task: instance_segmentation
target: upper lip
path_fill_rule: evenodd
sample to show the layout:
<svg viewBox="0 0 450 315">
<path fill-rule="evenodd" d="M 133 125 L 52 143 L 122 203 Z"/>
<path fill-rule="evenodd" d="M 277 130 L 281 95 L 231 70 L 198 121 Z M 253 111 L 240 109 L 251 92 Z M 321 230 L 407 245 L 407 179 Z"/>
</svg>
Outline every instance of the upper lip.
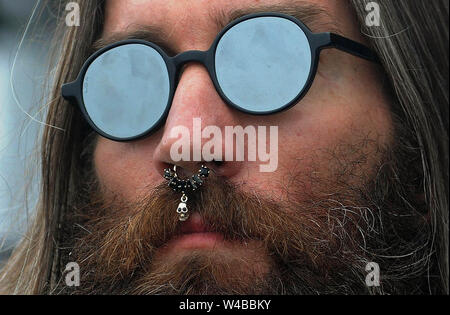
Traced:
<svg viewBox="0 0 450 315">
<path fill-rule="evenodd" d="M 189 219 L 181 224 L 180 229 L 180 234 L 186 234 L 203 233 L 210 232 L 204 222 L 201 216 L 197 213 L 194 213 L 190 215 Z"/>
</svg>

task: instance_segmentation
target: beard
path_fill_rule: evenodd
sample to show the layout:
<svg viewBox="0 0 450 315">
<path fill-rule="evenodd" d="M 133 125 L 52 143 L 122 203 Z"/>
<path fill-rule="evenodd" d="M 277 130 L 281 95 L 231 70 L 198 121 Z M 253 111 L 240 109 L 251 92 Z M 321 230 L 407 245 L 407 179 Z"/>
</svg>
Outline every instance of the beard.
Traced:
<svg viewBox="0 0 450 315">
<path fill-rule="evenodd" d="M 340 145 L 334 150 L 320 153 L 321 160 L 328 155 L 326 171 L 319 165 L 291 175 L 287 198 L 282 201 L 253 193 L 212 174 L 197 193 L 189 196 L 188 206 L 191 214 L 198 213 L 209 231 L 221 234 L 223 245 L 214 248 L 177 251 L 167 251 L 168 244 L 182 235 L 182 222 L 178 221 L 176 210 L 181 195 L 171 191 L 166 183 L 148 189 L 146 193 L 133 201 L 106 192 L 92 169 L 87 167 L 86 182 L 80 189 L 72 210 L 64 221 L 62 255 L 62 266 L 69 262 L 77 262 L 80 267 L 80 287 L 66 287 L 62 276 L 60 283 L 53 292 L 64 294 L 322 294 L 418 293 L 423 290 L 425 264 L 420 261 L 421 255 L 425 256 L 430 233 L 427 220 L 419 202 L 413 203 L 417 178 L 416 158 L 412 158 L 407 145 L 383 150 L 373 142 L 365 140 L 357 145 Z M 368 287 L 366 265 L 373 261 L 380 266 L 380 286 Z M 415 250 L 415 258 L 406 255 Z"/>
</svg>

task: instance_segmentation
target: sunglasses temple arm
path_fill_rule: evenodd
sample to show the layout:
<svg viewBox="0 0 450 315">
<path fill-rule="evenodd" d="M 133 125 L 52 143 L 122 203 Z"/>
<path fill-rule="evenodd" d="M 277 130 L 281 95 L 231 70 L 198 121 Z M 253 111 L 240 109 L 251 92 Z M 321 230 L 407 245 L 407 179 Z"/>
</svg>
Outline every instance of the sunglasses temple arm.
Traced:
<svg viewBox="0 0 450 315">
<path fill-rule="evenodd" d="M 369 48 L 357 42 L 344 37 L 337 34 L 331 33 L 318 33 L 320 34 L 315 34 L 316 44 L 319 49 L 330 48 L 335 48 L 353 55 L 367 60 L 372 62 L 379 63 L 379 59 L 375 52 Z"/>
</svg>

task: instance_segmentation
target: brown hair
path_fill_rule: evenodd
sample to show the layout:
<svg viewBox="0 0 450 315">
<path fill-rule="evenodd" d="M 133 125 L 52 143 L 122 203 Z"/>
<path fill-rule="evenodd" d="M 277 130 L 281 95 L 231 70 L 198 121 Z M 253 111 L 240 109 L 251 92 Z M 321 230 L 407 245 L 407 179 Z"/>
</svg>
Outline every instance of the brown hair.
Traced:
<svg viewBox="0 0 450 315">
<path fill-rule="evenodd" d="M 448 45 L 449 41 L 448 22 L 449 16 L 448 1 L 394 0 L 377 1 L 380 7 L 380 26 L 365 27 L 365 19 L 367 15 L 366 6 L 369 0 L 352 0 L 356 12 L 361 21 L 362 29 L 379 55 L 395 96 L 397 107 L 393 109 L 414 137 L 411 142 L 419 151 L 423 177 L 417 188 L 419 193 L 424 194 L 431 221 L 433 238 L 429 248 L 430 257 L 436 252 L 444 292 L 448 293 L 448 233 L 449 145 L 448 141 L 449 113 L 448 87 L 449 81 L 448 72 L 449 66 Z"/>
<path fill-rule="evenodd" d="M 84 22 L 78 27 L 67 27 L 64 18 L 59 21 L 52 50 L 54 62 L 57 68 L 50 99 L 57 99 L 49 105 L 46 123 L 51 126 L 55 126 L 65 131 L 47 126 L 42 136 L 41 149 L 42 176 L 39 200 L 34 219 L 26 236 L 14 251 L 0 275 L 0 293 L 21 294 L 39 294 L 45 292 L 54 286 L 59 276 L 59 252 L 57 247 L 59 235 L 59 225 L 64 214 L 70 204 L 70 199 L 79 178 L 77 174 L 83 167 L 83 162 L 80 158 L 83 142 L 84 131 L 86 127 L 76 110 L 60 97 L 61 84 L 75 79 L 81 66 L 90 54 L 89 47 L 100 34 L 103 18 L 103 1 L 80 1 L 80 20 Z M 51 1 L 43 1 L 41 9 L 52 6 Z M 58 51 L 62 52 L 59 58 L 55 58 Z M 60 7 L 65 9 L 66 0 Z M 57 43 L 57 38 L 61 43 L 61 47 Z"/>
</svg>

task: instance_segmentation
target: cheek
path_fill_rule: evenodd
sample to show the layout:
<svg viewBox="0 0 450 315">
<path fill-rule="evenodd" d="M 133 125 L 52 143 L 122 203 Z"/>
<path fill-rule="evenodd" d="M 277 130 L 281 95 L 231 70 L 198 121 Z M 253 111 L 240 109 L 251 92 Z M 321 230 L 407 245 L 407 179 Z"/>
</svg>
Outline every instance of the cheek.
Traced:
<svg viewBox="0 0 450 315">
<path fill-rule="evenodd" d="M 144 149 L 136 149 L 136 143 L 120 143 L 111 141 L 104 138 L 100 138 L 97 144 L 94 154 L 94 163 L 98 179 L 103 190 L 106 194 L 117 195 L 131 200 L 141 193 L 148 191 L 149 188 L 161 183 L 163 179 L 161 175 L 156 173 L 152 163 L 153 149 L 156 145 L 146 145 Z M 150 139 L 145 141 L 151 141 Z"/>
<path fill-rule="evenodd" d="M 336 168 L 330 163 L 334 157 L 341 158 L 345 161 L 354 161 L 363 157 L 365 161 L 363 166 L 367 172 L 381 158 L 377 152 L 378 147 L 385 148 L 389 147 L 393 140 L 393 134 L 392 119 L 389 106 L 389 101 L 383 92 L 381 86 L 374 86 L 374 82 L 380 82 L 380 78 L 372 78 L 369 73 L 365 76 L 358 75 L 359 81 L 344 77 L 340 80 L 334 82 L 318 76 L 314 84 L 307 96 L 295 107 L 289 112 L 284 113 L 282 119 L 284 123 L 280 125 L 280 165 L 294 173 L 298 171 L 299 173 L 319 170 L 326 176 L 332 176 L 330 169 Z"/>
</svg>

